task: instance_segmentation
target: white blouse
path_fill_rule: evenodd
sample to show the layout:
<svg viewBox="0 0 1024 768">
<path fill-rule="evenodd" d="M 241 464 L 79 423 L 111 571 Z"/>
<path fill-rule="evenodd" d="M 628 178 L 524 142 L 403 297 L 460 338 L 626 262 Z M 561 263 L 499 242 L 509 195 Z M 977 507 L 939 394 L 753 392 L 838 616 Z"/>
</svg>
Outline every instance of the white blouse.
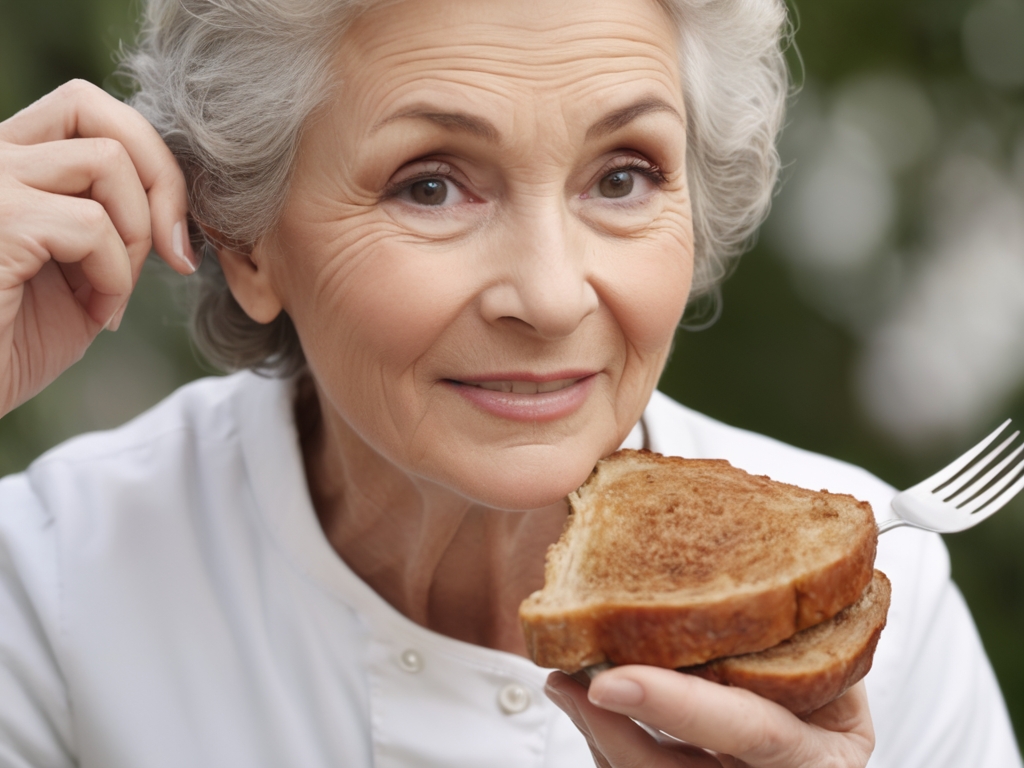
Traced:
<svg viewBox="0 0 1024 768">
<path fill-rule="evenodd" d="M 456 641 L 424 629 L 399 614 L 350 571 L 325 540 L 308 496 L 287 383 L 245 374 L 193 383 L 119 430 L 75 438 L 39 459 L 25 473 L 0 480 L 0 768 L 283 768 L 592 766 L 584 738 L 542 692 L 547 672 L 520 657 Z M 948 768 L 1021 766 L 1003 701 L 963 600 L 949 579 L 948 555 L 939 537 L 902 528 L 881 538 L 876 565 L 893 581 L 892 606 L 867 684 L 878 740 L 871 766 Z M 854 494 L 886 517 L 892 489 L 860 469 L 715 422 L 655 393 L 644 417 L 651 449 L 672 455 L 725 458 L 744 469 L 798 485 Z"/>
</svg>

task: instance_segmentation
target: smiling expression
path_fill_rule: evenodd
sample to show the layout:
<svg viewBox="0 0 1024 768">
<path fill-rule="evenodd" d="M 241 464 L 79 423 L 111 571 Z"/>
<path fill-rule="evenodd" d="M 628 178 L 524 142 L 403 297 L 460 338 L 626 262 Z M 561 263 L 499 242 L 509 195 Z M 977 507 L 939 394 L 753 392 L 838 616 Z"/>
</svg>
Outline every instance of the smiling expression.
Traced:
<svg viewBox="0 0 1024 768">
<path fill-rule="evenodd" d="M 369 12 L 346 33 L 337 57 L 338 85 L 330 105 L 305 131 L 280 225 L 257 245 L 252 261 L 268 276 L 269 292 L 295 323 L 334 434 L 344 434 L 404 473 L 492 506 L 518 510 L 551 504 L 582 483 L 598 459 L 616 448 L 640 416 L 663 368 L 689 291 L 694 249 L 685 168 L 685 114 L 672 25 L 655 0 L 415 0 Z"/>
</svg>

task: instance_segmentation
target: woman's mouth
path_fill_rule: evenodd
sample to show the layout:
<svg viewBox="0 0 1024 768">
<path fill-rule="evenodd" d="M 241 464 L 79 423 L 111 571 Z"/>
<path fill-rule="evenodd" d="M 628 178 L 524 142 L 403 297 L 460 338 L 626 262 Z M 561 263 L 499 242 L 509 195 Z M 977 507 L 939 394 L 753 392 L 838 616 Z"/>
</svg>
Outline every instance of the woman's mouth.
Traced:
<svg viewBox="0 0 1024 768">
<path fill-rule="evenodd" d="M 597 375 L 593 373 L 583 373 L 576 375 L 560 375 L 556 378 L 535 376 L 525 377 L 489 377 L 483 380 L 448 380 L 444 382 L 470 403 L 495 416 L 516 421 L 544 422 L 565 418 L 579 409 L 585 401 Z"/>
<path fill-rule="evenodd" d="M 479 387 L 490 391 L 507 393 L 524 394 L 530 395 L 560 391 L 576 383 L 580 379 L 574 378 L 566 378 L 545 382 L 508 380 L 477 382 L 460 382 L 467 385 Z"/>
</svg>

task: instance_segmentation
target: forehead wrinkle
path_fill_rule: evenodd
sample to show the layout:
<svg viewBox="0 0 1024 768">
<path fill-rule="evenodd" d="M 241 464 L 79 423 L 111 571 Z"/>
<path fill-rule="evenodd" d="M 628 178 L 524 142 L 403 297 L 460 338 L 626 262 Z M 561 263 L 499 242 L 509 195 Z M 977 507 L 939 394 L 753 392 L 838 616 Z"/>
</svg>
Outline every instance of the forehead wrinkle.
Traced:
<svg viewBox="0 0 1024 768">
<path fill-rule="evenodd" d="M 533 65 L 506 67 L 487 62 L 490 66 L 474 66 L 475 62 L 467 59 L 452 59 L 437 63 L 437 67 L 424 66 L 425 59 L 418 60 L 415 67 L 387 66 L 375 71 L 363 69 L 353 95 L 360 91 L 361 100 L 378 103 L 393 102 L 406 92 L 420 93 L 433 88 L 441 95 L 447 87 L 469 88 L 509 96 L 509 88 L 524 87 L 536 92 L 564 98 L 566 93 L 552 94 L 553 90 L 571 90 L 571 96 L 577 96 L 583 91 L 600 93 L 608 88 L 610 83 L 635 87 L 637 79 L 646 79 L 662 84 L 672 96 L 680 89 L 677 73 L 669 67 L 661 68 L 648 57 L 633 54 L 620 57 L 579 57 L 556 66 L 544 67 Z M 349 80 L 350 86 L 356 86 L 357 81 Z"/>
<path fill-rule="evenodd" d="M 417 36 L 429 40 L 433 49 L 474 57 L 473 50 L 481 51 L 483 58 L 494 60 L 504 56 L 518 64 L 559 64 L 576 59 L 570 52 L 558 59 L 564 47 L 599 42 L 602 47 L 600 55 L 615 55 L 615 48 L 651 48 L 663 54 L 668 50 L 674 54 L 676 44 L 674 24 L 660 8 L 659 15 L 664 21 L 664 25 L 652 25 L 650 19 L 618 20 L 613 25 L 601 18 L 568 19 L 560 10 L 548 14 L 549 24 L 543 24 L 539 14 L 519 15 L 492 21 L 478 21 L 471 14 L 435 13 L 417 16 L 409 23 L 402 24 L 401 14 L 392 14 L 388 20 L 399 20 L 396 24 L 374 24 L 374 16 L 387 10 L 365 15 L 343 35 L 342 48 L 357 56 L 372 59 L 389 55 L 389 48 L 399 55 L 411 53 L 418 54 L 427 52 L 421 45 L 418 50 L 410 50 L 409 40 Z M 652 43 L 652 32 L 662 40 Z M 522 58 L 523 52 L 532 54 L 528 61 Z"/>
<path fill-rule="evenodd" d="M 579 24 L 583 31 L 573 36 L 561 31 L 566 39 L 593 43 L 593 36 L 585 33 L 588 26 L 605 33 L 598 38 L 601 50 L 583 50 L 572 44 L 553 46 L 547 40 L 531 43 L 529 34 L 498 37 L 490 43 L 456 42 L 417 46 L 403 30 L 392 30 L 389 24 L 376 34 L 358 35 L 339 50 L 344 85 L 353 89 L 350 95 L 367 104 L 373 104 L 378 115 L 385 115 L 378 126 L 391 119 L 386 116 L 387 101 L 393 104 L 402 92 L 427 90 L 431 81 L 442 87 L 466 87 L 499 93 L 521 83 L 543 95 L 545 91 L 571 89 L 572 93 L 606 91 L 609 78 L 634 81 L 641 72 L 667 87 L 671 97 L 680 91 L 674 44 L 668 49 L 651 41 L 647 27 L 635 25 L 636 38 L 626 33 L 634 31 L 617 24 L 613 37 L 609 36 L 606 23 Z M 482 125 L 472 125 L 463 120 L 441 118 L 449 125 L 489 139 L 492 132 Z M 455 105 L 450 109 L 444 111 L 472 112 Z M 382 37 L 394 39 L 381 44 L 373 44 Z M 361 73 L 351 78 L 344 77 L 344 72 Z M 424 30 L 417 28 L 411 36 L 422 35 Z M 450 33 L 433 39 L 450 39 Z"/>
<path fill-rule="evenodd" d="M 593 77 L 626 74 L 639 70 L 655 71 L 673 81 L 679 78 L 674 58 L 659 47 L 647 44 L 641 51 L 634 45 L 625 45 L 617 50 L 586 51 L 570 46 L 556 52 L 546 51 L 547 56 L 539 56 L 528 50 L 512 49 L 504 56 L 498 46 L 473 45 L 436 47 L 425 49 L 404 49 L 389 53 L 375 52 L 374 59 L 343 63 L 339 72 L 358 72 L 362 78 L 372 72 L 379 78 L 388 79 L 397 76 L 418 77 L 428 72 L 435 77 L 457 77 L 462 73 L 471 77 L 480 75 L 532 81 L 539 80 L 556 83 L 577 80 L 582 76 Z"/>
<path fill-rule="evenodd" d="M 587 58 L 607 61 L 627 57 L 651 57 L 663 62 L 668 71 L 675 72 L 677 64 L 677 44 L 674 25 L 659 3 L 652 3 L 663 24 L 653 24 L 641 11 L 635 21 L 617 20 L 614 25 L 599 18 L 567 19 L 559 9 L 547 14 L 513 14 L 495 21 L 481 22 L 475 18 L 471 8 L 460 4 L 444 13 L 416 14 L 408 21 L 399 13 L 384 8 L 366 14 L 344 34 L 338 52 L 343 72 L 366 72 L 370 67 L 381 66 L 388 70 L 410 63 L 421 69 L 427 64 L 446 68 L 459 60 L 464 68 L 468 62 L 480 62 L 479 71 L 484 72 L 498 64 L 513 64 L 521 70 L 551 67 L 557 70 L 579 63 L 581 48 L 589 48 Z M 386 14 L 384 24 L 375 23 L 378 14 Z"/>
</svg>

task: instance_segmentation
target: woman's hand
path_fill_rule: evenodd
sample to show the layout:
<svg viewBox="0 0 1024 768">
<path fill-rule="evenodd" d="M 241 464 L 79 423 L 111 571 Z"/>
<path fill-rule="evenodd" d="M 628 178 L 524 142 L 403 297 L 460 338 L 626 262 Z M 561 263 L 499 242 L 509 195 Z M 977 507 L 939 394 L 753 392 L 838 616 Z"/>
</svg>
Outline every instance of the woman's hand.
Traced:
<svg viewBox="0 0 1024 768">
<path fill-rule="evenodd" d="M 187 237 L 185 180 L 171 152 L 148 122 L 136 111 L 86 82 L 72 81 L 0 124 L 0 417 L 38 393 L 81 356 L 102 328 L 116 329 L 151 246 L 180 274 L 194 273 L 196 262 Z"/>
<path fill-rule="evenodd" d="M 670 670 L 641 666 L 624 666 L 605 671 L 595 678 L 588 691 L 563 673 L 553 673 L 548 680 L 548 696 L 568 714 L 587 739 L 599 768 L 658 768 L 751 766 L 758 768 L 821 768 L 825 766 L 864 768 L 874 747 L 874 734 L 863 683 L 856 684 L 844 696 L 802 720 L 780 706 L 745 690 L 732 688 Z M 630 717 L 685 743 L 652 735 Z"/>
</svg>

